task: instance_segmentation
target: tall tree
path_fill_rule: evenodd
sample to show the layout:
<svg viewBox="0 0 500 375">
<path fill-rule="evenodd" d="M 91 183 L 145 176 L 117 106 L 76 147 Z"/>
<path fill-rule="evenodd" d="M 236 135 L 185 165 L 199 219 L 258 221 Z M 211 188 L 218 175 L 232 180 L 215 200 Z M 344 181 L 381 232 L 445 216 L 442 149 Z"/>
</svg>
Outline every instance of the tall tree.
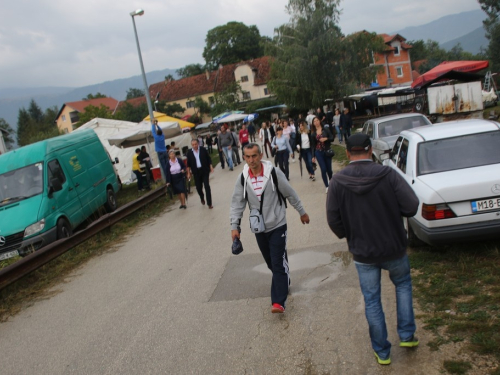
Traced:
<svg viewBox="0 0 500 375">
<path fill-rule="evenodd" d="M 81 99 L 84 100 L 89 100 L 101 98 L 106 98 L 107 96 L 99 92 L 96 94 L 88 94 L 87 97 Z"/>
<path fill-rule="evenodd" d="M 169 74 L 165 76 L 165 80 L 166 82 L 175 81 L 175 79 L 172 74 Z"/>
<path fill-rule="evenodd" d="M 129 88 L 126 93 L 126 100 L 127 100 L 140 97 L 145 96 L 144 92 L 145 91 L 137 88 Z"/>
<path fill-rule="evenodd" d="M 487 50 L 487 55 L 491 63 L 491 69 L 498 72 L 500 69 L 500 0 L 478 0 L 479 3 L 483 11 L 488 15 L 487 19 L 483 21 L 484 26 L 486 30 L 486 36 L 489 40 L 489 44 Z"/>
<path fill-rule="evenodd" d="M 112 112 L 103 103 L 99 107 L 90 105 L 84 108 L 84 112 L 79 114 L 79 121 L 74 125 L 75 129 L 95 118 L 101 118 L 110 119 L 114 118 Z"/>
<path fill-rule="evenodd" d="M 164 113 L 170 116 L 176 117 L 176 114 L 180 114 L 184 112 L 185 110 L 185 108 L 181 106 L 181 105 L 177 103 L 172 103 L 174 104 L 168 104 L 164 105 L 163 109 Z"/>
<path fill-rule="evenodd" d="M 221 64 L 226 65 L 263 56 L 263 51 L 261 47 L 261 38 L 259 30 L 256 25 L 248 26 L 240 22 L 233 21 L 221 26 L 218 26 L 208 31 L 206 38 L 206 45 L 203 52 L 203 56 L 206 62 L 207 69 L 214 70 L 218 68 Z"/>
<path fill-rule="evenodd" d="M 139 122 L 143 120 L 148 114 L 148 110 L 147 105 L 145 102 L 139 105 L 134 106 L 127 102 L 125 102 L 120 104 L 119 110 L 117 112 L 114 117 L 115 119 L 133 122 Z"/>
<path fill-rule="evenodd" d="M 382 51 L 384 41 L 374 33 L 361 32 L 345 37 L 338 25 L 340 0 L 290 0 L 286 8 L 291 20 L 275 30 L 274 42 L 266 48 L 266 54 L 274 57 L 271 63 L 270 79 L 268 83 L 269 88 L 281 101 L 292 107 L 309 108 L 323 104 L 326 98 L 340 98 L 352 91 L 353 86 L 365 84 L 372 82 L 378 67 L 370 66 L 373 62 L 372 52 Z"/>
<path fill-rule="evenodd" d="M 238 109 L 240 102 L 240 96 L 242 92 L 241 87 L 238 82 L 233 82 L 226 85 L 223 90 L 214 94 L 214 104 L 211 108 L 211 115 L 216 116 L 221 113 L 224 112 Z"/>
<path fill-rule="evenodd" d="M 176 72 L 181 78 L 185 78 L 201 74 L 205 72 L 205 66 L 201 64 L 189 64 L 185 66 L 185 67 L 177 69 Z"/>
<path fill-rule="evenodd" d="M 3 133 L 3 138 L 7 149 L 11 149 L 14 144 L 14 136 L 15 132 L 7 122 L 2 118 L 0 118 L 0 128 L 6 131 L 6 133 Z"/>
<path fill-rule="evenodd" d="M 48 107 L 44 113 L 34 100 L 32 100 L 28 109 L 20 108 L 18 113 L 17 132 L 17 142 L 19 146 L 23 146 L 41 140 L 56 136 L 60 133 L 55 122 L 58 111 L 57 107 Z"/>
</svg>

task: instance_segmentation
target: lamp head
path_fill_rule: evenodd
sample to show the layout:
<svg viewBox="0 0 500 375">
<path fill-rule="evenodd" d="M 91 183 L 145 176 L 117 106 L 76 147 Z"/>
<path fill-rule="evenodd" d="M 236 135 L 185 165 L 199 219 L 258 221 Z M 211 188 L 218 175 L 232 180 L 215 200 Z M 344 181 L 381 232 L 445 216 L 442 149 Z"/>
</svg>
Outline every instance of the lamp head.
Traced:
<svg viewBox="0 0 500 375">
<path fill-rule="evenodd" d="M 129 14 L 133 17 L 139 15 L 137 16 L 142 16 L 144 14 L 144 10 L 142 9 L 138 9 L 134 11 Z"/>
</svg>

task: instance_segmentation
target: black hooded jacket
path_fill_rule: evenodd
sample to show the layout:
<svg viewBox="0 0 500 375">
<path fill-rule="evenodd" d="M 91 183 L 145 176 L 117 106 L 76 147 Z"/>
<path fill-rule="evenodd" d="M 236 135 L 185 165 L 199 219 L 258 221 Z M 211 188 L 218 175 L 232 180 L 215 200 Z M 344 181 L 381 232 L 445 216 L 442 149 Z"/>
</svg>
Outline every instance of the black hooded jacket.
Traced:
<svg viewBox="0 0 500 375">
<path fill-rule="evenodd" d="M 363 263 L 372 264 L 400 258 L 406 253 L 407 241 L 406 233 L 403 225 L 402 216 L 411 217 L 415 215 L 418 209 L 419 201 L 413 190 L 397 172 L 389 167 L 383 166 L 367 160 L 353 162 L 331 178 L 327 199 L 327 220 L 331 229 L 338 237 L 347 239 L 349 250 L 353 255 L 354 260 Z"/>
</svg>

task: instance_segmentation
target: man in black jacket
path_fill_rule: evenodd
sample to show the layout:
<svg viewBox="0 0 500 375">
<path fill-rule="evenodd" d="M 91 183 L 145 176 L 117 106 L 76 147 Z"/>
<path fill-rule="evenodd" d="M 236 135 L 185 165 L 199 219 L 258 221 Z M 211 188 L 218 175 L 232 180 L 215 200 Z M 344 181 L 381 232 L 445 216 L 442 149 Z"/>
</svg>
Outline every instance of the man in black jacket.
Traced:
<svg viewBox="0 0 500 375">
<path fill-rule="evenodd" d="M 200 197 L 202 205 L 205 205 L 205 202 L 203 190 L 204 185 L 207 200 L 208 208 L 213 209 L 212 202 L 211 191 L 209 183 L 209 176 L 213 169 L 211 158 L 208 152 L 204 147 L 200 147 L 197 139 L 191 140 L 192 149 L 187 152 L 187 161 L 188 179 L 190 175 L 194 175 L 196 189 Z"/>
<path fill-rule="evenodd" d="M 347 140 L 347 138 L 351 136 L 351 130 L 353 125 L 352 121 L 352 117 L 350 113 L 349 108 L 345 107 L 343 112 L 340 116 L 339 122 L 339 128 L 343 135 L 345 140 Z"/>
<path fill-rule="evenodd" d="M 353 255 L 360 282 L 361 289 L 365 302 L 365 313 L 368 323 L 371 342 L 378 364 L 390 365 L 390 354 L 391 344 L 387 339 L 387 330 L 381 302 L 381 270 L 386 269 L 396 289 L 397 309 L 397 328 L 401 347 L 415 347 L 419 343 L 414 334 L 416 329 L 412 299 L 412 289 L 409 260 L 406 253 L 407 237 L 401 216 L 410 217 L 416 214 L 419 204 L 418 198 L 407 183 L 394 169 L 374 163 L 371 158 L 372 150 L 369 135 L 358 133 L 346 139 L 347 155 L 351 164 L 334 175 L 330 182 L 327 199 L 327 221 L 332 231 L 340 238 L 346 238 L 349 250 Z"/>
</svg>

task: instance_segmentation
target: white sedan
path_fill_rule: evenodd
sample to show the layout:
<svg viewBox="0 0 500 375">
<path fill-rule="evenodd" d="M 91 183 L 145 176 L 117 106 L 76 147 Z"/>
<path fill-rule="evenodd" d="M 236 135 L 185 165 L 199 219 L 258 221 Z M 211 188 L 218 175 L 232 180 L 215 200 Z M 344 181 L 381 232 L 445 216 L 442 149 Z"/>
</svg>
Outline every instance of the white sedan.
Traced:
<svg viewBox="0 0 500 375">
<path fill-rule="evenodd" d="M 481 240 L 500 238 L 500 123 L 484 120 L 462 120 L 447 123 L 425 126 L 402 132 L 384 163 L 399 172 L 414 190 L 420 201 L 419 211 L 413 218 L 404 219 L 410 246 L 420 245 L 421 241 L 432 245 L 473 240 Z"/>
</svg>

